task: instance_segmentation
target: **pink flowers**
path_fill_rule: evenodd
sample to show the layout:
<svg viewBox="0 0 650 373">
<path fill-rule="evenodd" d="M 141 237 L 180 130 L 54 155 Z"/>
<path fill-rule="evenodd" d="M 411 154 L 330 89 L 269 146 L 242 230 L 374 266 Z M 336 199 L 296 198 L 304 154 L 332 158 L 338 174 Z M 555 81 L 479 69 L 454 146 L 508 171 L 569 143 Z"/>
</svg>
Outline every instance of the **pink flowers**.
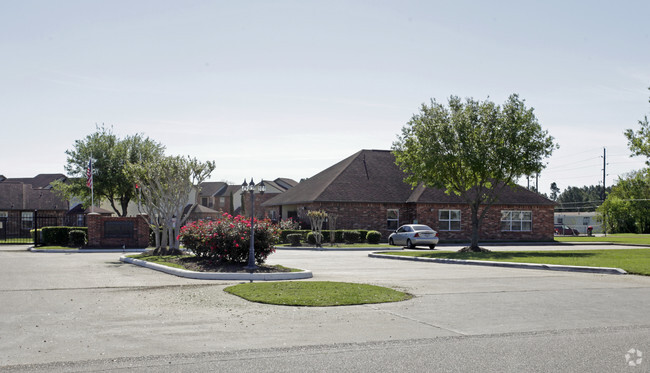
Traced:
<svg viewBox="0 0 650 373">
<path fill-rule="evenodd" d="M 245 263 L 248 259 L 248 250 L 250 246 L 250 236 L 251 232 L 250 219 L 240 216 L 235 216 L 225 213 L 220 220 L 212 221 L 201 221 L 189 224 L 181 228 L 179 238 L 183 243 L 185 247 L 189 249 L 197 256 L 209 260 Z M 258 263 L 262 263 L 274 250 L 274 246 L 279 240 L 280 231 L 268 220 L 255 221 L 255 258 Z"/>
</svg>

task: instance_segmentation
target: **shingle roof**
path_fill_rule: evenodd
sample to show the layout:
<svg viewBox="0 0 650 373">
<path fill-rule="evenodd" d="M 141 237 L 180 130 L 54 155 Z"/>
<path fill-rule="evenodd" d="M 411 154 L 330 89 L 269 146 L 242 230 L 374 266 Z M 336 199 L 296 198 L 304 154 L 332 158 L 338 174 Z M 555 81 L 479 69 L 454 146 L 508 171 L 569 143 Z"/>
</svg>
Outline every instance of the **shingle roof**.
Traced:
<svg viewBox="0 0 650 373">
<path fill-rule="evenodd" d="M 59 173 L 55 174 L 38 174 L 37 176 L 30 178 L 7 178 L 3 180 L 0 180 L 0 182 L 16 182 L 26 184 L 30 184 L 34 189 L 47 188 L 49 187 L 51 183 L 57 180 L 61 180 L 63 181 L 67 179 L 65 175 Z"/>
<path fill-rule="evenodd" d="M 395 164 L 395 158 L 392 152 L 387 150 L 362 150 L 358 152 L 295 186 L 287 191 L 267 201 L 262 205 L 267 206 L 321 202 L 402 203 L 408 202 L 421 203 L 464 203 L 460 197 L 452 194 L 445 194 L 443 189 L 429 188 L 422 186 L 413 188 L 403 181 L 406 176 L 402 170 Z M 521 187 L 506 188 L 509 192 L 501 196 L 499 203 L 518 204 L 553 204 L 553 202 L 536 193 L 527 190 Z"/>
<path fill-rule="evenodd" d="M 68 202 L 60 198 L 50 189 L 35 189 L 29 184 L 17 182 L 4 181 L 0 183 L 0 210 L 68 210 Z"/>
<path fill-rule="evenodd" d="M 200 184 L 201 189 L 200 194 L 202 196 L 215 196 L 220 194 L 226 191 L 227 183 L 223 182 L 204 182 Z"/>
<path fill-rule="evenodd" d="M 289 178 L 278 178 L 273 181 L 278 185 L 281 186 L 286 190 L 294 187 L 299 183 L 294 180 Z"/>
</svg>

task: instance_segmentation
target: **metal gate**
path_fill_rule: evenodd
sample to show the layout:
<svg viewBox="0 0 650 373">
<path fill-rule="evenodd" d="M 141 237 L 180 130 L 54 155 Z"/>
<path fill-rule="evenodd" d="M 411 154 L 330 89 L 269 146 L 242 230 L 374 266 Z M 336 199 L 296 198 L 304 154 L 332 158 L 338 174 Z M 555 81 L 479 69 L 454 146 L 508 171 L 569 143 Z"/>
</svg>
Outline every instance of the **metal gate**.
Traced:
<svg viewBox="0 0 650 373">
<path fill-rule="evenodd" d="M 37 235 L 32 233 L 38 229 L 48 226 L 63 226 L 66 222 L 64 217 L 58 216 L 54 216 L 40 215 L 38 211 L 28 212 L 23 211 L 18 214 L 12 214 L 5 217 L 0 217 L 0 244 L 31 244 L 38 245 L 41 240 Z"/>
</svg>

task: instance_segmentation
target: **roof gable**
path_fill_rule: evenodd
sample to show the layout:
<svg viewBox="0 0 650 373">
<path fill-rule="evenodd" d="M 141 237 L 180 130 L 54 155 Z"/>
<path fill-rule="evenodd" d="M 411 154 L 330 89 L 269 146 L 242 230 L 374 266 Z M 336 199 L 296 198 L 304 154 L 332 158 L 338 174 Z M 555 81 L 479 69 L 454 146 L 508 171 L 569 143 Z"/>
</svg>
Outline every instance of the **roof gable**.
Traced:
<svg viewBox="0 0 650 373">
<path fill-rule="evenodd" d="M 222 194 L 226 189 L 228 187 L 227 183 L 223 182 L 204 182 L 200 184 L 200 196 L 214 196 Z"/>
<path fill-rule="evenodd" d="M 38 174 L 37 176 L 30 178 L 7 178 L 0 180 L 0 182 L 14 182 L 26 184 L 30 184 L 32 188 L 36 189 L 47 188 L 51 188 L 51 183 L 58 180 L 64 181 L 68 178 L 65 175 L 57 173 L 58 174 Z"/>
<path fill-rule="evenodd" d="M 262 205 L 267 206 L 318 202 L 418 203 L 465 203 L 460 197 L 453 194 L 447 194 L 443 189 L 429 188 L 421 185 L 413 189 L 410 184 L 404 182 L 405 174 L 395 163 L 395 158 L 392 152 L 387 150 L 362 150 L 306 180 L 301 182 L 293 188 L 267 201 Z M 536 193 L 519 186 L 506 188 L 497 203 L 512 204 L 553 204 L 553 202 Z"/>
</svg>

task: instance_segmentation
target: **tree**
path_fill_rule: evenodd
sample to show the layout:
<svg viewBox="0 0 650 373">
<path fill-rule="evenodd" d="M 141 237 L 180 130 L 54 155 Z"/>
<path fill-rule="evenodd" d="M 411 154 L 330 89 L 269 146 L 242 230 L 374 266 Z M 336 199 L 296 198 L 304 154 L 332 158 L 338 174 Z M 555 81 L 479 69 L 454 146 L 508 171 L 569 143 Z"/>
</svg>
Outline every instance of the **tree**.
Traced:
<svg viewBox="0 0 650 373">
<path fill-rule="evenodd" d="M 606 200 L 598 209 L 602 216 L 606 226 L 607 230 L 613 233 L 650 233 L 650 169 L 643 169 L 643 170 L 632 172 L 625 177 L 619 179 L 617 184 L 613 187 Z"/>
<path fill-rule="evenodd" d="M 322 227 L 324 222 L 328 215 L 325 211 L 319 210 L 310 210 L 307 214 L 310 221 L 316 244 L 316 247 L 322 247 Z"/>
<path fill-rule="evenodd" d="M 602 185 L 593 185 L 589 186 L 577 187 L 570 186 L 563 191 L 558 197 L 556 201 L 559 205 L 558 209 L 566 211 L 594 211 L 598 205 L 602 203 L 603 188 Z M 611 191 L 611 187 L 607 187 L 604 192 L 606 194 Z"/>
<path fill-rule="evenodd" d="M 558 187 L 556 182 L 552 182 L 550 188 L 551 192 L 550 197 L 550 199 L 554 201 L 557 201 L 560 191 L 560 190 Z"/>
<path fill-rule="evenodd" d="M 155 159 L 163 155 L 164 147 L 158 143 L 140 134 L 129 136 L 124 139 L 119 138 L 104 126 L 98 127 L 96 132 L 81 140 L 76 140 L 73 149 L 67 150 L 67 162 L 65 169 L 70 179 L 64 183 L 59 182 L 54 184 L 54 189 L 67 199 L 78 198 L 83 201 L 84 206 L 90 206 L 91 198 L 91 189 L 86 186 L 86 173 L 90 158 L 93 157 L 93 188 L 94 196 L 97 201 L 107 200 L 118 216 L 126 216 L 128 204 L 135 196 L 134 181 L 125 174 L 125 165 L 130 162 L 135 163 Z"/>
<path fill-rule="evenodd" d="M 628 146 L 634 155 L 631 156 L 647 156 L 646 164 L 650 166 L 650 124 L 647 114 L 643 119 L 638 121 L 641 128 L 635 132 L 631 129 L 626 129 L 624 134 L 628 140 Z M 650 86 L 648 89 L 650 90 Z"/>
<path fill-rule="evenodd" d="M 194 189 L 198 195 L 198 185 L 207 179 L 215 167 L 214 162 L 208 161 L 203 163 L 189 157 L 173 156 L 168 156 L 158 159 L 135 163 L 128 163 L 126 172 L 138 183 L 142 197 L 142 210 L 146 213 L 155 233 L 156 243 L 155 255 L 175 255 L 180 253 L 178 237 L 180 232 L 180 228 L 197 204 L 196 200 L 190 202 L 190 195 Z M 191 207 L 184 215 L 184 210 L 189 203 Z"/>
<path fill-rule="evenodd" d="M 491 205 L 496 202 L 500 193 L 506 188 L 513 186 L 518 178 L 540 172 L 545 166 L 542 161 L 557 147 L 547 131 L 542 130 L 531 108 L 527 108 L 517 95 L 513 93 L 501 107 L 489 101 L 480 102 L 469 98 L 463 102 L 456 96 L 449 97 L 448 107 L 433 100 L 430 105 L 423 104 L 420 109 L 402 129 L 402 133 L 393 145 L 396 162 L 407 175 L 406 180 L 414 187 L 421 183 L 427 186 L 442 188 L 463 198 L 470 205 L 472 233 L 470 246 L 464 251 L 484 251 L 478 245 L 479 227 Z"/>
</svg>

